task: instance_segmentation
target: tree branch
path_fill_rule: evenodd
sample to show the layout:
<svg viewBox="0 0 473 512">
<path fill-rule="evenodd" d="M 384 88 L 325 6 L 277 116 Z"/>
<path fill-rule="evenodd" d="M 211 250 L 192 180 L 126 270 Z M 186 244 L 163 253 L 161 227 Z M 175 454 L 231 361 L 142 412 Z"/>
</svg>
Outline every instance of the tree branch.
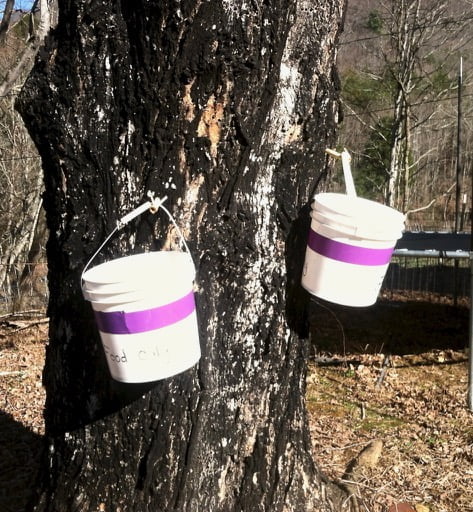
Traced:
<svg viewBox="0 0 473 512">
<path fill-rule="evenodd" d="M 38 50 L 52 26 L 52 22 L 55 17 L 56 5 L 57 0 L 39 0 L 39 9 L 40 21 L 37 30 L 29 40 L 17 63 L 13 68 L 9 70 L 0 86 L 0 97 L 4 96 L 10 93 L 14 87 L 18 85 L 20 77 L 24 76 L 29 69 Z M 34 16 L 33 12 L 29 15 Z"/>
<path fill-rule="evenodd" d="M 11 17 L 14 5 L 14 0 L 7 0 L 3 14 L 3 17 L 0 23 L 0 43 L 4 43 L 9 28 L 11 23 Z"/>
</svg>

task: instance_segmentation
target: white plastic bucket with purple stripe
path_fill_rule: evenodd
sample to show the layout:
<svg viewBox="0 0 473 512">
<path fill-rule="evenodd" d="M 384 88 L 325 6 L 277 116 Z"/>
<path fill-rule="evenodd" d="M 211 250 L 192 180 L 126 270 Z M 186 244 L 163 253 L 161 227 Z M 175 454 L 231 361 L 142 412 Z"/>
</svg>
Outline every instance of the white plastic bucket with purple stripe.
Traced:
<svg viewBox="0 0 473 512">
<path fill-rule="evenodd" d="M 402 236 L 405 216 L 397 210 L 357 196 L 333 193 L 323 193 L 315 196 L 312 206 L 311 221 L 302 278 L 302 286 L 313 295 L 338 304 L 361 307 L 375 304 L 397 240 Z"/>
<path fill-rule="evenodd" d="M 195 272 L 193 263 L 188 253 L 177 251 L 158 251 L 120 258 L 94 267 L 83 274 L 83 293 L 85 298 L 91 302 L 110 373 L 115 380 L 130 383 L 148 382 L 171 377 L 188 369 L 197 363 L 201 356 L 193 286 Z"/>
<path fill-rule="evenodd" d="M 85 299 L 91 302 L 109 370 L 115 380 L 128 383 L 150 382 L 174 376 L 192 367 L 199 361 L 201 354 L 193 287 L 195 268 L 186 242 L 172 215 L 162 204 L 167 198 L 155 200 L 153 194 L 148 192 L 150 200 L 123 217 L 117 222 L 117 226 L 102 244 L 86 265 L 81 277 L 82 291 Z M 161 207 L 169 217 L 180 237 L 185 251 L 164 251 L 148 252 L 120 258 L 89 268 L 90 264 L 115 232 L 132 219 L 148 210 L 155 214 Z"/>
</svg>

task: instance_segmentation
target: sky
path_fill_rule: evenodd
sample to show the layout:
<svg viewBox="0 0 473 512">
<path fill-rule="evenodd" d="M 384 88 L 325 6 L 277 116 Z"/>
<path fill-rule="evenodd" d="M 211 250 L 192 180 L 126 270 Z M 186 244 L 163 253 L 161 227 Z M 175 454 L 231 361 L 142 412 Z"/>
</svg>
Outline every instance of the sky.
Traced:
<svg viewBox="0 0 473 512">
<path fill-rule="evenodd" d="M 15 3 L 15 9 L 18 9 L 27 10 L 31 9 L 32 3 L 33 5 L 33 0 L 16 0 Z"/>
<path fill-rule="evenodd" d="M 17 10 L 21 10 L 26 11 L 30 10 L 34 2 L 33 0 L 15 0 L 14 9 Z M 0 0 L 0 21 L 3 17 L 3 13 L 5 6 L 5 0 Z"/>
</svg>

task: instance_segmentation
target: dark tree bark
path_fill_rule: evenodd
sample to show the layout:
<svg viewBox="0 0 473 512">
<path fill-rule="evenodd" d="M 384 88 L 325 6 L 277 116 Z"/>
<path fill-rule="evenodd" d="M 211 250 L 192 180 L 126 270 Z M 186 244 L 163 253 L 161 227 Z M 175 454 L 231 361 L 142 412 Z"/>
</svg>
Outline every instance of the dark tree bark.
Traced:
<svg viewBox="0 0 473 512">
<path fill-rule="evenodd" d="M 326 170 L 325 148 L 333 143 L 338 104 L 334 60 L 344 0 L 252 2 L 204 1 L 130 1 L 66 0 L 61 3 L 57 28 L 51 33 L 22 92 L 18 107 L 42 155 L 46 190 L 44 200 L 50 234 L 48 245 L 50 334 L 44 380 L 47 389 L 46 430 L 49 444 L 35 511 L 262 511 L 343 510 L 334 486 L 326 481 L 313 461 L 304 398 L 308 349 L 307 296 L 299 284 L 309 222 L 308 201 Z M 197 304 L 203 356 L 198 366 L 175 377 L 144 385 L 121 384 L 110 379 L 90 307 L 81 297 L 80 276 L 85 263 L 115 225 L 117 219 L 144 201 L 147 189 L 168 196 L 167 205 L 183 229 L 197 265 Z M 103 254 L 103 259 L 174 245 L 176 236 L 165 215 L 142 215 L 124 229 Z"/>
</svg>

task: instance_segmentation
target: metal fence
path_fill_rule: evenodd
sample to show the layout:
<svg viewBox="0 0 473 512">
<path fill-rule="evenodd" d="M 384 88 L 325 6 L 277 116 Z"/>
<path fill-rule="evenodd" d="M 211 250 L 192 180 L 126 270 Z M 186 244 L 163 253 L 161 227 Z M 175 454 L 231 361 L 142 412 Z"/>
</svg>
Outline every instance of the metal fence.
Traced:
<svg viewBox="0 0 473 512">
<path fill-rule="evenodd" d="M 388 297 L 396 292 L 401 292 L 423 298 L 429 301 L 450 300 L 456 303 L 458 299 L 470 297 L 470 261 L 468 253 L 460 252 L 454 255 L 435 251 L 435 255 L 417 255 L 414 250 L 410 254 L 406 253 L 401 255 L 395 253 L 388 268 L 383 284 L 384 295 Z"/>
</svg>

